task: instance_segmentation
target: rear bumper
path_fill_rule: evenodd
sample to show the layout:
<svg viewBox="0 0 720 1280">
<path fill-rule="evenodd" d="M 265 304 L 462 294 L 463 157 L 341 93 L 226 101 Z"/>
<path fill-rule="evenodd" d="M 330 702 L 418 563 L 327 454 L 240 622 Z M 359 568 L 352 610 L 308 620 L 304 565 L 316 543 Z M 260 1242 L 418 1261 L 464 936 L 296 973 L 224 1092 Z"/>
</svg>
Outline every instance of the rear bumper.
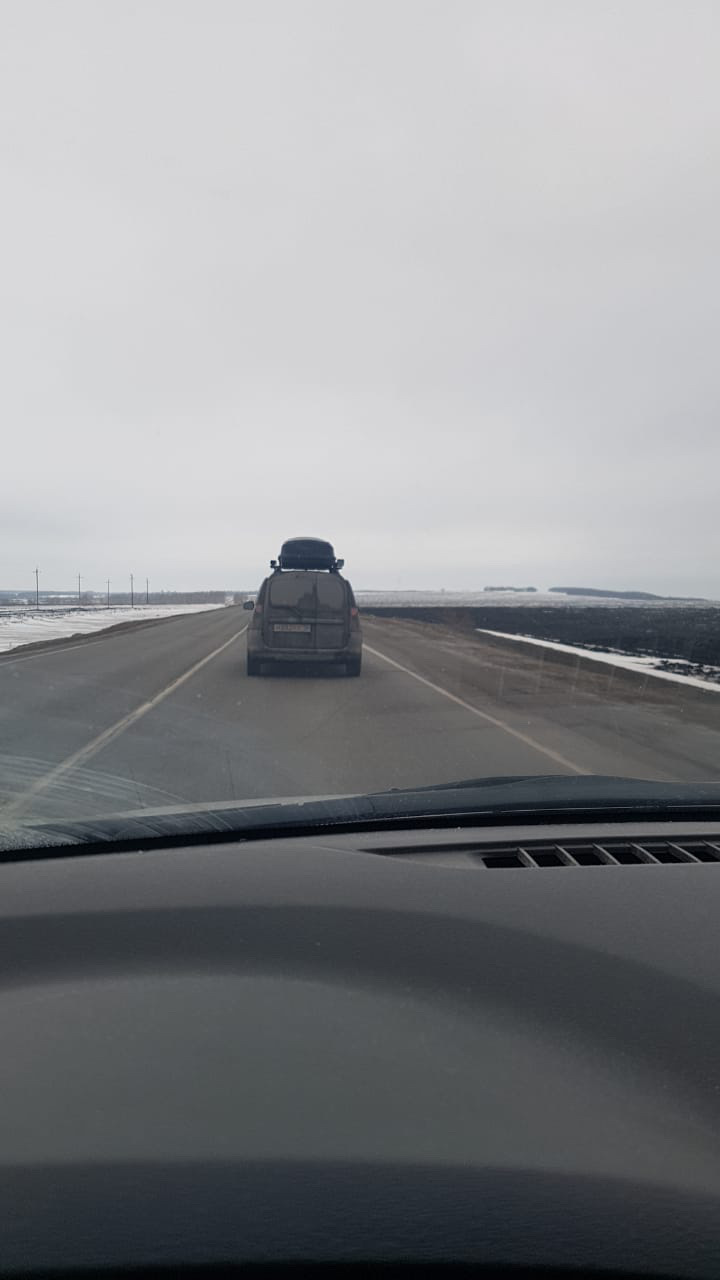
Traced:
<svg viewBox="0 0 720 1280">
<path fill-rule="evenodd" d="M 264 643 L 255 641 L 248 633 L 247 654 L 259 662 L 268 663 L 274 662 L 308 664 L 338 663 L 362 656 L 362 641 L 360 637 L 352 638 L 347 645 L 339 649 L 283 649 L 276 647 L 269 648 Z"/>
<path fill-rule="evenodd" d="M 345 649 L 341 651 L 310 651 L 300 652 L 296 650 L 290 651 L 260 649 L 249 651 L 251 656 L 264 663 L 279 662 L 284 663 L 309 664 L 338 663 L 350 660 L 353 656 L 358 656 L 360 651 Z"/>
</svg>

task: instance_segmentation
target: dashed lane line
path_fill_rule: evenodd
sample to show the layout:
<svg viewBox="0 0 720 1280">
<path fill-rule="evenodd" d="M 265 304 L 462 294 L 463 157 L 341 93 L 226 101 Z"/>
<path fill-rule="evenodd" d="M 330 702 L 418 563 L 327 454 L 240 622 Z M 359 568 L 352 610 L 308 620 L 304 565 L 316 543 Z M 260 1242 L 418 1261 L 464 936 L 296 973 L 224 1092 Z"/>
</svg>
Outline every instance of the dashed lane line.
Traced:
<svg viewBox="0 0 720 1280">
<path fill-rule="evenodd" d="M 14 816 L 39 794 L 45 791 L 72 770 L 85 764 L 112 741 L 145 716 L 205 666 L 239 639 L 248 630 L 246 625 L 221 645 L 194 664 L 153 697 L 120 719 L 84 746 L 68 756 L 0 810 L 4 818 Z"/>
</svg>

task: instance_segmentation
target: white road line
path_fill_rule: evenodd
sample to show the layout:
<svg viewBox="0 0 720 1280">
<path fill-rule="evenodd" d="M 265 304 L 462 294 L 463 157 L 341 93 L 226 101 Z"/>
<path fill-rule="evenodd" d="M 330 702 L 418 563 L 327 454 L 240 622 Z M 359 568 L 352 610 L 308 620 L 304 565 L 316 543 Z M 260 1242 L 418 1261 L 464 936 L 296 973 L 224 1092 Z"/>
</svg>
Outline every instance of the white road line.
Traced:
<svg viewBox="0 0 720 1280">
<path fill-rule="evenodd" d="M 581 768 L 559 753 L 545 746 L 530 736 L 512 727 L 502 720 L 487 713 L 444 688 L 434 683 L 393 659 L 364 643 L 363 649 L 411 677 L 428 688 L 503 731 L 532 749 L 541 753 L 556 763 L 576 774 L 585 774 L 590 771 Z"/>
<path fill-rule="evenodd" d="M 84 764 L 112 741 L 152 710 L 206 665 L 247 632 L 246 626 L 217 648 L 200 660 L 153 697 L 119 720 L 84 746 L 66 758 L 33 784 L 23 793 L 12 800 L 7 806 L 0 808 L 3 818 L 14 815 L 25 806 L 28 801 L 51 786 L 74 768 Z"/>
</svg>

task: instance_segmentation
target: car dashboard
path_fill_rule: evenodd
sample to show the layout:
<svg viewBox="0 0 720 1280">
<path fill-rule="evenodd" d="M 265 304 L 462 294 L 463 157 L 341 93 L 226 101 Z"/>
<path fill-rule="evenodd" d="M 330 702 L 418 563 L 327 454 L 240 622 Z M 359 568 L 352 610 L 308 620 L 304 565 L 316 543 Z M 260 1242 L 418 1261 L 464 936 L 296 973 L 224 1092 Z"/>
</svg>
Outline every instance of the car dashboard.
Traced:
<svg viewBox="0 0 720 1280">
<path fill-rule="evenodd" d="M 695 1277 L 717 1275 L 720 1256 L 720 947 L 720 823 L 684 821 L 365 831 L 155 849 L 150 841 L 120 852 L 15 859 L 0 868 L 2 972 L 0 1271 L 25 1274 L 290 1265 L 420 1267 Z"/>
</svg>

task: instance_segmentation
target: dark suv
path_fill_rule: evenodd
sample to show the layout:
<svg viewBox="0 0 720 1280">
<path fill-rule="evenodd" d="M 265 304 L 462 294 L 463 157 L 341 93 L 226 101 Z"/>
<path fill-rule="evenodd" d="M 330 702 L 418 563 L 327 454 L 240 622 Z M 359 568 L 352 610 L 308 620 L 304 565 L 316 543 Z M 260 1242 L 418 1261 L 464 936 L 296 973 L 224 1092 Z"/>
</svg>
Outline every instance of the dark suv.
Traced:
<svg viewBox="0 0 720 1280">
<path fill-rule="evenodd" d="M 274 572 L 263 581 L 257 596 L 247 634 L 247 675 L 261 675 L 263 665 L 272 662 L 306 662 L 343 665 L 348 676 L 360 676 L 362 657 L 362 641 L 359 614 L 350 584 L 339 572 L 344 562 L 336 559 L 331 544 L 317 539 L 292 539 L 284 544 L 278 561 L 270 561 Z M 250 601 L 245 607 L 253 607 Z"/>
</svg>

